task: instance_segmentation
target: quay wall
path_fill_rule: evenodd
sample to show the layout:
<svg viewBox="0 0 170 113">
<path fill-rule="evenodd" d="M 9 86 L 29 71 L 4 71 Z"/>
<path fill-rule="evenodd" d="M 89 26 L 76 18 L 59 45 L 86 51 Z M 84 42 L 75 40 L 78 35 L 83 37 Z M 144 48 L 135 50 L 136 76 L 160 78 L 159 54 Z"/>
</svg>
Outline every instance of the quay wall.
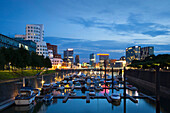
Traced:
<svg viewBox="0 0 170 113">
<path fill-rule="evenodd" d="M 23 85 L 23 78 L 18 78 L 20 79 L 15 79 L 0 81 L 0 103 L 7 100 L 15 97 L 15 95 L 16 97 L 20 89 Z M 40 76 L 26 77 L 25 80 L 25 86 L 30 86 L 34 88 L 41 88 L 42 84 L 41 85 L 42 78 L 42 74 L 41 76 L 39 75 Z M 54 81 L 55 75 L 54 73 L 52 74 L 43 75 L 43 80 L 44 78 L 45 83 L 52 83 L 50 82 Z"/>
<path fill-rule="evenodd" d="M 126 75 L 128 79 L 128 81 L 133 83 L 139 86 L 144 89 L 148 90 L 152 93 L 155 94 L 155 75 L 156 77 L 155 73 L 157 72 L 153 71 L 138 70 L 134 70 L 128 69 L 130 70 L 126 70 Z M 162 97 L 167 97 L 167 95 L 170 100 L 170 72 L 166 71 L 159 71 L 160 79 L 160 93 Z"/>
</svg>

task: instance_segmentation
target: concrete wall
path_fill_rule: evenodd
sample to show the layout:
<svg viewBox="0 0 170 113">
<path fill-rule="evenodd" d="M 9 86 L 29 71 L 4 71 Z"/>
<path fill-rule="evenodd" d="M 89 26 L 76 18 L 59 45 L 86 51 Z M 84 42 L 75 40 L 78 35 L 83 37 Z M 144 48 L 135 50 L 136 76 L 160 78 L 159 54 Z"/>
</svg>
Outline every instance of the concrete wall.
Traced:
<svg viewBox="0 0 170 113">
<path fill-rule="evenodd" d="M 16 96 L 17 96 L 18 93 L 23 84 L 22 85 L 23 79 L 14 79 L 16 80 L 11 80 L 1 81 L 0 84 L 0 102 L 2 102 L 9 99 L 14 98 Z M 30 86 L 34 88 L 41 88 L 42 84 L 41 83 L 42 78 L 41 76 L 37 77 L 35 76 L 33 77 L 29 77 L 25 79 L 25 84 L 26 86 Z M 54 81 L 54 76 L 55 78 L 54 74 L 50 74 L 48 75 L 44 75 L 43 77 L 45 81 L 45 83 L 50 83 Z"/>
<path fill-rule="evenodd" d="M 155 93 L 155 71 L 151 71 L 137 70 L 126 70 L 126 76 L 127 74 L 128 81 L 133 82 L 133 83 L 138 85 L 139 86 L 143 87 L 145 89 L 151 91 L 154 95 Z M 167 97 L 166 96 L 170 97 L 170 72 L 165 72 L 161 71 L 159 72 L 160 76 L 160 83 L 161 87 L 160 85 L 161 96 Z"/>
<path fill-rule="evenodd" d="M 137 70 L 127 70 L 126 73 L 127 75 L 133 77 L 143 80 L 153 83 L 155 83 L 155 71 L 151 71 Z M 160 82 L 161 86 L 163 86 L 169 88 L 170 88 L 170 72 L 165 72 L 161 71 L 159 72 L 160 76 Z"/>
</svg>

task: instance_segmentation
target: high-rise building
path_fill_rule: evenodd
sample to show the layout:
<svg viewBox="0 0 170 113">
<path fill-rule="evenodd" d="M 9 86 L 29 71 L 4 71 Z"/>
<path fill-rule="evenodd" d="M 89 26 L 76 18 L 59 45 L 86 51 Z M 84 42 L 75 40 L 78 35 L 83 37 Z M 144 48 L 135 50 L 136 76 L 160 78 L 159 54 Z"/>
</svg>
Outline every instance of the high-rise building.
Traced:
<svg viewBox="0 0 170 113">
<path fill-rule="evenodd" d="M 73 53 L 73 49 L 72 48 L 68 48 L 65 52 L 64 50 L 64 57 L 65 61 L 73 63 L 74 62 Z"/>
<path fill-rule="evenodd" d="M 126 48 L 126 63 L 129 64 L 134 60 L 140 60 L 140 55 L 141 47 L 139 46 L 132 46 L 134 47 L 130 47 Z"/>
<path fill-rule="evenodd" d="M 154 47 L 152 46 L 148 46 L 150 47 L 145 47 L 141 48 L 141 53 L 140 54 L 141 60 L 143 60 L 147 57 L 151 55 L 154 55 Z"/>
<path fill-rule="evenodd" d="M 46 42 L 44 40 L 44 25 L 42 24 L 27 24 L 26 27 L 26 35 L 25 40 L 31 40 L 37 43 L 37 47 L 36 52 L 38 55 L 44 55 L 44 57 L 47 57 L 48 56 L 48 52 Z"/>
<path fill-rule="evenodd" d="M 78 65 L 80 63 L 79 56 L 80 55 L 76 55 L 75 60 L 75 65 Z"/>
<path fill-rule="evenodd" d="M 96 63 L 96 56 L 93 52 L 91 55 L 90 53 L 90 64 L 91 66 Z"/>
</svg>

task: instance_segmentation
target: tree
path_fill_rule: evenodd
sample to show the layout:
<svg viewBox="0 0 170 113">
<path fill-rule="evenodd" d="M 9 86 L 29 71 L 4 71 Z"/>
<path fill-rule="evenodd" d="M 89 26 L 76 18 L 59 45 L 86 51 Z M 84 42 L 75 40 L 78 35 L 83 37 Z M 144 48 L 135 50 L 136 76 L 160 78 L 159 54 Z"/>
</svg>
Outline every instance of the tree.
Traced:
<svg viewBox="0 0 170 113">
<path fill-rule="evenodd" d="M 52 64 L 50 59 L 48 58 L 50 57 L 46 57 L 44 60 L 45 66 L 47 68 L 52 68 Z"/>
</svg>

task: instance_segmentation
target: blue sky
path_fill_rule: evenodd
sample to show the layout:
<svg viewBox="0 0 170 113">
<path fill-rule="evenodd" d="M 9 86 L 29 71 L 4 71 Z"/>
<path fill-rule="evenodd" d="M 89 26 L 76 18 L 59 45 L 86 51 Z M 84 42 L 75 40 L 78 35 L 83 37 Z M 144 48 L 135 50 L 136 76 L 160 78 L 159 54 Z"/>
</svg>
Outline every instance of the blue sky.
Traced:
<svg viewBox="0 0 170 113">
<path fill-rule="evenodd" d="M 98 40 L 103 40 L 107 46 L 109 42 L 115 42 L 111 48 L 107 48 L 108 52 L 116 56 L 120 52 L 118 50 L 124 51 L 126 46 L 133 45 L 139 45 L 146 46 L 151 45 L 155 46 L 155 51 L 157 54 L 166 53 L 170 54 L 170 7 L 170 0 L 111 0 L 1 0 L 0 3 L 1 4 L 0 11 L 1 18 L 0 19 L 0 33 L 10 36 L 14 36 L 14 34 L 24 34 L 26 24 L 44 24 L 45 28 L 45 37 L 55 37 L 75 39 L 88 40 L 96 44 Z M 58 38 L 53 38 L 53 42 L 57 42 Z M 123 45 L 115 47 L 114 44 Z M 60 50 L 66 49 L 64 45 Z M 46 41 L 52 41 L 49 39 L 45 38 Z M 98 44 L 98 46 L 102 46 L 102 44 Z M 124 55 L 124 52 L 123 53 L 120 55 Z M 99 49 L 95 51 L 100 51 Z"/>
</svg>

